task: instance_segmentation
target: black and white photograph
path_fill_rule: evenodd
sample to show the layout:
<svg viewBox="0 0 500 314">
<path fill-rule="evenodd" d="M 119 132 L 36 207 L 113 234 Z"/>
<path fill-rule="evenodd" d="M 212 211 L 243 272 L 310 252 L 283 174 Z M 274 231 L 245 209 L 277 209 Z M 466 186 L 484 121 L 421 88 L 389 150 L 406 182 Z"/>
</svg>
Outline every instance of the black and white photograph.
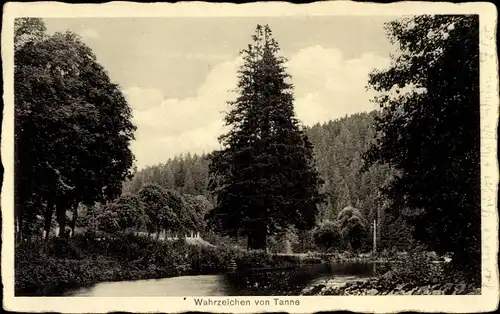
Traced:
<svg viewBox="0 0 500 314">
<path fill-rule="evenodd" d="M 313 14 L 314 5 L 282 15 L 275 5 L 265 12 L 266 3 L 255 3 L 231 16 L 232 4 L 179 4 L 181 13 L 174 15 L 176 4 L 164 7 L 130 3 L 129 15 L 122 14 L 129 3 L 89 6 L 77 14 L 77 5 L 61 4 L 59 14 L 43 12 L 34 4 L 32 16 L 23 12 L 21 3 L 5 20 L 2 36 L 9 32 L 11 42 L 1 39 L 6 94 L 1 157 L 6 176 L 2 188 L 2 277 L 14 300 L 71 300 L 77 296 L 82 308 L 99 305 L 96 297 L 123 297 L 113 302 L 115 311 L 133 297 L 177 297 L 177 309 L 257 312 L 271 309 L 292 312 L 315 302 L 313 296 L 331 308 L 336 306 L 327 297 L 351 297 L 341 304 L 361 303 L 352 297 L 381 296 L 444 296 L 434 301 L 466 306 L 493 306 L 498 300 L 498 241 L 496 137 L 498 114 L 498 80 L 495 35 L 497 13 L 493 4 L 446 12 L 407 9 L 390 10 L 382 5 L 354 5 L 344 14 Z M 445 301 L 449 295 L 478 297 L 477 301 Z M 287 4 L 290 11 L 302 5 Z M 199 13 L 185 14 L 188 7 Z"/>
</svg>

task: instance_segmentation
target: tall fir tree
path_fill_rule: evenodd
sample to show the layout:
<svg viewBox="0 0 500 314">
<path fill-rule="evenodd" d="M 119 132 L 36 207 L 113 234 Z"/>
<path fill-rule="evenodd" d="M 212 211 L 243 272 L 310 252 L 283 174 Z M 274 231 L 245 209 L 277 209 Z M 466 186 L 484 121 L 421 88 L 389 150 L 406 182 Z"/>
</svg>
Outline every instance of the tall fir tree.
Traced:
<svg viewBox="0 0 500 314">
<path fill-rule="evenodd" d="M 232 127 L 228 133 L 220 137 L 220 141 L 224 148 L 211 154 L 210 172 L 216 183 L 211 185 L 217 197 L 217 205 L 211 216 L 216 225 L 226 234 L 247 236 L 248 247 L 252 249 L 262 249 L 266 247 L 268 235 L 281 231 L 291 225 L 301 229 L 307 229 L 314 226 L 318 205 L 324 200 L 318 189 L 322 182 L 313 162 L 313 148 L 299 122 L 295 117 L 293 105 L 293 86 L 289 81 L 290 77 L 285 71 L 284 64 L 286 60 L 278 55 L 279 47 L 269 27 L 258 25 L 252 38 L 254 42 L 241 52 L 244 62 L 239 71 L 238 96 L 236 101 L 230 103 L 232 109 L 225 118 L 226 125 Z"/>
</svg>

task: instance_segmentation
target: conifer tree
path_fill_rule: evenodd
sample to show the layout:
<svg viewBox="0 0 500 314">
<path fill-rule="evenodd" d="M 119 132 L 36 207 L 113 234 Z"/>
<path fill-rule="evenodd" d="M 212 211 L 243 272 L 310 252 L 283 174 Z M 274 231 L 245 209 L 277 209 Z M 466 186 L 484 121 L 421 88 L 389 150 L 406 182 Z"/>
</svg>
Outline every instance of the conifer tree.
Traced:
<svg viewBox="0 0 500 314">
<path fill-rule="evenodd" d="M 185 175 L 184 184 L 182 188 L 183 193 L 195 195 L 196 193 L 195 187 L 195 183 L 193 178 L 192 173 L 190 168 L 189 167 L 185 173 Z"/>
<path fill-rule="evenodd" d="M 313 148 L 295 115 L 293 105 L 293 86 L 289 81 L 290 77 L 285 71 L 284 64 L 286 60 L 278 55 L 279 46 L 273 38 L 270 27 L 258 25 L 251 44 L 242 53 L 244 63 L 239 72 L 237 90 L 240 94 L 235 101 L 230 103 L 232 109 L 225 118 L 226 125 L 230 126 L 232 130 L 219 138 L 224 149 L 214 152 L 211 156 L 210 172 L 215 184 L 211 185 L 217 197 L 217 205 L 211 216 L 216 225 L 228 235 L 247 235 L 249 249 L 262 249 L 266 247 L 267 236 L 280 231 L 291 225 L 301 229 L 311 228 L 314 224 L 318 205 L 324 199 L 318 190 L 322 182 L 313 162 Z"/>
</svg>

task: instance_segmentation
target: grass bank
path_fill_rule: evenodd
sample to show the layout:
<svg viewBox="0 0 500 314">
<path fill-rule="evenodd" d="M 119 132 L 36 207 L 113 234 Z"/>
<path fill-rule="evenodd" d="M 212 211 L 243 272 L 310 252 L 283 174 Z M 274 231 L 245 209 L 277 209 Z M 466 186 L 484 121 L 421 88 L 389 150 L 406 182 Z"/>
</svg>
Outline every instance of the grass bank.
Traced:
<svg viewBox="0 0 500 314">
<path fill-rule="evenodd" d="M 17 247 L 15 257 L 15 287 L 16 295 L 56 295 L 69 289 L 106 281 L 116 281 L 165 278 L 175 276 L 220 273 L 229 269 L 266 268 L 287 267 L 302 264 L 321 263 L 321 258 L 305 256 L 282 256 L 261 251 L 249 251 L 225 245 L 216 247 L 188 244 L 183 240 L 165 242 L 129 234 L 116 235 L 105 239 L 100 239 L 88 234 L 66 239 L 55 238 L 44 244 L 21 245 Z"/>
</svg>

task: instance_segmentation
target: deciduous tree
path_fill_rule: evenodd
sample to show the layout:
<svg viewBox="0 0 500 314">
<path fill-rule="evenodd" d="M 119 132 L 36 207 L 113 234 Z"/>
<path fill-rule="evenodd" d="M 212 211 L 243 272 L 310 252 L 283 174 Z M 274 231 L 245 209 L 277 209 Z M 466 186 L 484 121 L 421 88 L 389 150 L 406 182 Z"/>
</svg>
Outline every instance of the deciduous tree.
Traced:
<svg viewBox="0 0 500 314">
<path fill-rule="evenodd" d="M 129 230 L 138 230 L 145 226 L 146 220 L 146 215 L 144 205 L 139 196 L 130 194 L 125 194 L 120 197 L 113 202 L 108 205 L 107 208 L 110 211 L 117 212 L 117 217 L 118 223 L 120 230 L 124 231 Z"/>
<path fill-rule="evenodd" d="M 425 243 L 433 250 L 442 253 L 451 251 L 454 255 L 452 262 L 476 273 L 480 274 L 481 221 L 480 172 L 479 57 L 479 25 L 478 16 L 467 16 L 423 15 L 401 19 L 388 23 L 386 27 L 389 39 L 400 47 L 400 55 L 393 57 L 392 66 L 387 70 L 374 72 L 370 75 L 369 86 L 382 93 L 376 100 L 382 109 L 382 116 L 377 121 L 378 140 L 365 157 L 370 162 L 389 163 L 400 172 L 386 191 L 386 195 L 393 201 L 395 209 L 413 211 L 410 222 L 414 225 L 415 237 Z"/>
<path fill-rule="evenodd" d="M 360 249 L 367 235 L 369 228 L 369 223 L 363 215 L 358 209 L 351 206 L 346 206 L 343 210 L 339 212 L 337 219 L 337 223 L 340 229 L 342 236 L 346 242 L 350 245 L 352 249 L 356 250 Z"/>
<path fill-rule="evenodd" d="M 22 230 L 22 221 L 31 219 L 37 212 L 42 211 L 46 218 L 46 228 L 47 234 L 52 215 L 56 211 L 61 232 L 65 230 L 67 209 L 72 209 L 76 216 L 78 203 L 89 205 L 97 201 L 109 201 L 120 195 L 123 180 L 131 174 L 133 156 L 129 148 L 135 128 L 131 122 L 131 111 L 119 87 L 111 82 L 106 71 L 98 63 L 91 49 L 84 44 L 78 36 L 70 32 L 45 35 L 43 20 L 27 18 L 15 22 L 15 99 L 16 211 L 20 238 Z"/>
</svg>

